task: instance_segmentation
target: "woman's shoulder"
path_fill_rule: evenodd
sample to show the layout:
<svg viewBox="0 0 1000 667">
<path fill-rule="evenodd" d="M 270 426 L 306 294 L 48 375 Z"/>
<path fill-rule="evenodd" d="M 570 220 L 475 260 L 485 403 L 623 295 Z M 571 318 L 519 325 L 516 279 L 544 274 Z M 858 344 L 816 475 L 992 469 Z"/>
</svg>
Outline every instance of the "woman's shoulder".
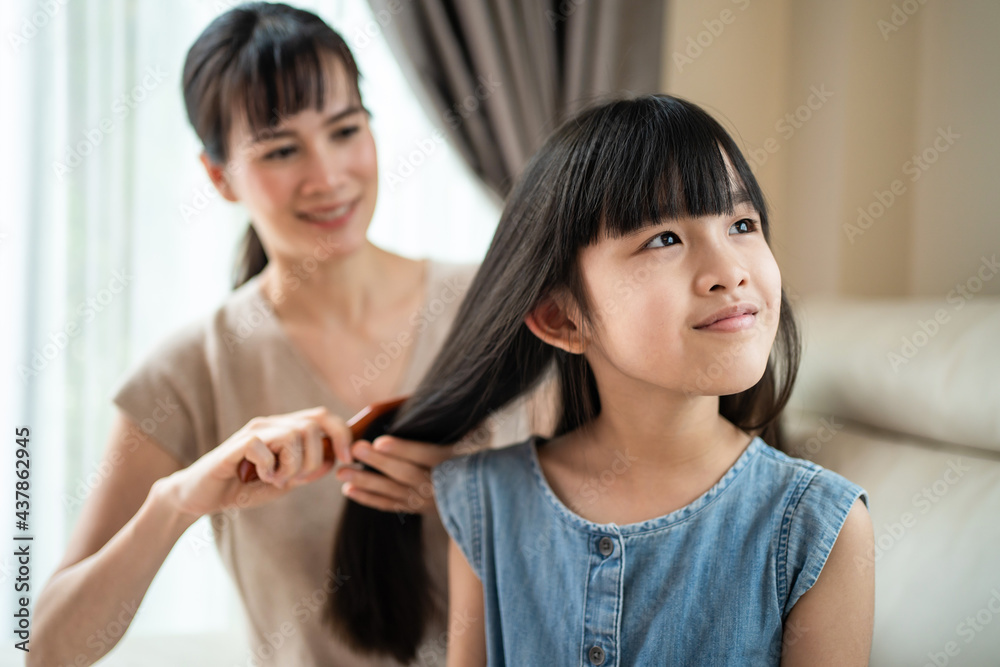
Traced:
<svg viewBox="0 0 1000 667">
<path fill-rule="evenodd" d="M 212 353 L 218 344 L 231 351 L 238 345 L 250 338 L 270 314 L 259 293 L 256 279 L 251 280 L 228 294 L 221 303 L 179 325 L 154 343 L 135 365 L 189 372 L 195 366 L 205 366 L 207 355 Z"/>
</svg>

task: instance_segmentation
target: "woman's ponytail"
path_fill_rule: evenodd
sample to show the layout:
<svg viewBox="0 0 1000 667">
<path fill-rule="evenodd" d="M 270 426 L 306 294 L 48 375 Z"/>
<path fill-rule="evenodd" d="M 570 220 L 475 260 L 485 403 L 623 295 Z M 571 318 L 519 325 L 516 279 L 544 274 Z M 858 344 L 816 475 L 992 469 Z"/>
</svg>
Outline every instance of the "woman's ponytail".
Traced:
<svg viewBox="0 0 1000 667">
<path fill-rule="evenodd" d="M 251 222 L 247 228 L 238 250 L 238 258 L 233 270 L 233 290 L 237 289 L 252 278 L 260 273 L 268 263 L 268 258 L 261 242 Z"/>
</svg>

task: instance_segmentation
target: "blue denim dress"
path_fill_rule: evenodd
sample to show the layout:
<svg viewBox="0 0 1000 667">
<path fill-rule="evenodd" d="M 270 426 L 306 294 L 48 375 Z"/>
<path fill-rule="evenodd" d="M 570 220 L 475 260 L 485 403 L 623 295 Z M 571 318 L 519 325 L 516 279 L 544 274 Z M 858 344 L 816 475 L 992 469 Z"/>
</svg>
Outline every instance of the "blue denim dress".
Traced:
<svg viewBox="0 0 1000 667">
<path fill-rule="evenodd" d="M 868 505 L 867 492 L 841 476 L 805 460 L 790 458 L 756 437 L 714 487 L 683 508 L 652 520 L 625 525 L 599 524 L 583 519 L 557 499 L 540 470 L 536 447 L 546 439 L 536 436 L 507 448 L 481 451 L 442 463 L 432 471 L 436 501 L 445 526 L 483 584 L 488 664 L 492 666 L 691 665 L 778 665 L 785 621 L 793 605 L 816 581 L 853 503 L 860 497 Z"/>
</svg>

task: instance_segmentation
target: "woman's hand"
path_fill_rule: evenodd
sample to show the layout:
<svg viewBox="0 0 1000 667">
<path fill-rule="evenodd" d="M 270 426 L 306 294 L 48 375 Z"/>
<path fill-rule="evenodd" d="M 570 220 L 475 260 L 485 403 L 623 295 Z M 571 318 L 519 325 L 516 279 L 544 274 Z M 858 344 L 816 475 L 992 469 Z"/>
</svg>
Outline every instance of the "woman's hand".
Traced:
<svg viewBox="0 0 1000 667">
<path fill-rule="evenodd" d="M 436 512 L 431 475 L 431 468 L 457 455 L 457 445 L 438 445 L 402 439 L 390 436 L 380 436 L 373 441 L 359 440 L 354 442 L 351 451 L 353 459 L 377 469 L 382 474 L 353 467 L 343 467 L 336 472 L 337 478 L 344 483 L 343 490 L 344 494 L 357 502 L 382 511 L 420 514 Z"/>
<path fill-rule="evenodd" d="M 334 462 L 324 461 L 322 439 L 324 435 L 331 437 L 337 461 L 350 461 L 351 433 L 344 420 L 331 414 L 323 406 L 286 414 L 254 418 L 225 441 L 187 467 L 161 480 L 166 497 L 184 514 L 200 516 L 231 507 L 247 508 L 260 505 L 280 497 L 292 489 L 319 479 L 334 466 Z M 245 458 L 255 465 L 259 480 L 246 484 L 241 482 L 237 473 L 238 464 Z"/>
</svg>

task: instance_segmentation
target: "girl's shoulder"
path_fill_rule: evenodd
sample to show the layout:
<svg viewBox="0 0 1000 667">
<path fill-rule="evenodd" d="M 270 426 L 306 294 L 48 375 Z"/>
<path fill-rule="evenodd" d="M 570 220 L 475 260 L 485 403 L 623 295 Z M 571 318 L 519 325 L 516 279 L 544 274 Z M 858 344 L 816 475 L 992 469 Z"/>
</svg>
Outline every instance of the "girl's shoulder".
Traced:
<svg viewBox="0 0 1000 667">
<path fill-rule="evenodd" d="M 793 509 L 799 508 L 803 503 L 829 509 L 831 500 L 847 498 L 861 498 L 867 506 L 868 502 L 867 492 L 863 488 L 834 471 L 808 460 L 791 456 L 769 445 L 761 439 L 757 439 L 760 444 L 758 459 L 760 463 L 758 473 L 769 477 L 777 491 L 785 495 Z"/>
<path fill-rule="evenodd" d="M 798 600 L 815 583 L 852 508 L 859 499 L 868 508 L 869 500 L 865 489 L 834 471 L 807 460 L 793 457 L 765 444 L 760 450 L 758 474 L 771 479 L 771 501 L 778 528 L 777 579 L 779 599 L 783 601 L 783 619 Z"/>
<path fill-rule="evenodd" d="M 434 483 L 443 487 L 466 486 L 473 484 L 495 486 L 530 474 L 530 461 L 532 440 L 537 436 L 533 435 L 527 439 L 517 443 L 501 447 L 480 449 L 460 455 L 436 466 L 432 472 Z"/>
</svg>

